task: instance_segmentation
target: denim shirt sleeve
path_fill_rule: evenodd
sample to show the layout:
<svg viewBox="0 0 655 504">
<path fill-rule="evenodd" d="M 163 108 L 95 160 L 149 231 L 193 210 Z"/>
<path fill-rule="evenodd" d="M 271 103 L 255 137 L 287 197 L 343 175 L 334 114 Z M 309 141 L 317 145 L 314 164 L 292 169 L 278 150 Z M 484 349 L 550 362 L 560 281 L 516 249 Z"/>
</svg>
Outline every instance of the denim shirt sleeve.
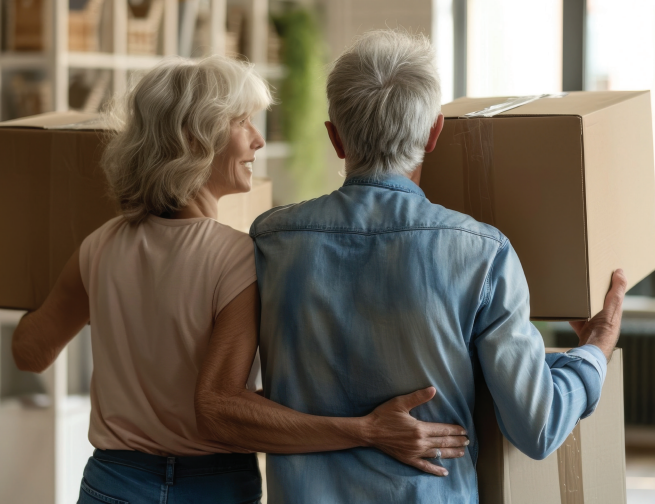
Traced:
<svg viewBox="0 0 655 504">
<path fill-rule="evenodd" d="M 543 459 L 559 447 L 579 420 L 591 414 L 599 401 L 607 364 L 602 352 L 595 346 L 587 345 L 562 353 L 546 354 L 541 335 L 529 320 L 530 311 L 528 286 L 519 259 L 509 242 L 505 241 L 500 247 L 488 276 L 486 292 L 474 326 L 474 340 L 484 377 L 493 398 L 498 424 L 505 437 L 522 452 L 534 459 Z"/>
</svg>

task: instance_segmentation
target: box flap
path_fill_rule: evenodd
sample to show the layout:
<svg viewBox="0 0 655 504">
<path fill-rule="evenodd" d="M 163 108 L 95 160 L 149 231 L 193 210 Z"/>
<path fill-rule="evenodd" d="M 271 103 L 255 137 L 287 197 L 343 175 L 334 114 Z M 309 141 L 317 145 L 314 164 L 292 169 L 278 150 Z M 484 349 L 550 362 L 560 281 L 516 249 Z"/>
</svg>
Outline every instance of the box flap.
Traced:
<svg viewBox="0 0 655 504">
<path fill-rule="evenodd" d="M 561 97 L 545 97 L 526 104 L 498 114 L 500 116 L 529 116 L 552 115 L 567 115 L 584 116 L 638 96 L 650 91 L 603 91 L 601 92 L 573 92 Z M 442 112 L 446 118 L 455 118 L 484 109 L 490 106 L 502 103 L 509 99 L 508 97 L 497 97 L 495 98 L 461 98 L 442 107 Z"/>
<path fill-rule="evenodd" d="M 57 129 L 101 129 L 99 120 L 100 116 L 98 113 L 84 113 L 73 111 L 68 111 L 64 112 L 51 112 L 22 118 L 8 121 L 0 122 L 0 127 L 15 128 Z"/>
<path fill-rule="evenodd" d="M 633 99 L 584 117 L 584 153 L 591 317 L 602 309 L 613 271 L 622 267 L 627 277 L 629 289 L 655 269 L 655 197 L 655 180 L 652 121 L 650 96 L 647 92 L 637 94 Z"/>
<path fill-rule="evenodd" d="M 598 91 L 594 92 L 572 92 L 562 98 L 544 99 L 537 100 L 515 109 L 502 114 L 503 115 L 571 115 L 584 116 L 634 98 L 650 91 Z"/>
</svg>

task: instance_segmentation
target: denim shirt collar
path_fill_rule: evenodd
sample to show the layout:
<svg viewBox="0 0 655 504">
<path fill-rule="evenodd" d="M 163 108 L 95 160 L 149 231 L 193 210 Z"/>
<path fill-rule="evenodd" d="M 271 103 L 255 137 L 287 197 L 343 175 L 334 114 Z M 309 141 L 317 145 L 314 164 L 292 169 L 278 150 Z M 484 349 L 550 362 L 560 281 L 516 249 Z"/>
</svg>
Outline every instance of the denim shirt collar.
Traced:
<svg viewBox="0 0 655 504">
<path fill-rule="evenodd" d="M 343 187 L 351 185 L 366 185 L 401 191 L 416 194 L 425 197 L 425 195 L 421 188 L 408 178 L 401 175 L 383 175 L 376 177 L 350 177 L 344 182 Z"/>
</svg>

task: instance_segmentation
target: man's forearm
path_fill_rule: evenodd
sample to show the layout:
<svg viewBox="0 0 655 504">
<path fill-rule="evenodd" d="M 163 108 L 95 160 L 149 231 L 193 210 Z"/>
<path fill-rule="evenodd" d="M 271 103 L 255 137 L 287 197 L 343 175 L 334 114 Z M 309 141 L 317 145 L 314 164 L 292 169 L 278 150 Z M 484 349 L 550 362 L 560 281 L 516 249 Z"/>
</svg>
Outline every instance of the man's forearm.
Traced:
<svg viewBox="0 0 655 504">
<path fill-rule="evenodd" d="M 367 426 L 364 418 L 322 417 L 301 413 L 278 404 L 248 390 L 242 390 L 231 393 L 196 395 L 196 406 L 198 425 L 201 435 L 228 445 L 233 451 L 258 451 L 270 453 L 306 453 L 347 449 L 366 445 Z"/>
<path fill-rule="evenodd" d="M 602 376 L 593 364 L 577 355 L 559 353 L 546 355 L 546 364 L 538 374 L 534 373 L 530 383 L 522 385 L 531 391 L 524 400 L 508 402 L 499 398 L 496 404 L 499 412 L 498 420 L 499 426 L 505 437 L 523 452 L 532 458 L 540 460 L 546 457 L 559 447 L 569 434 L 580 418 L 591 414 L 599 400 L 602 386 Z M 522 377 L 519 383 L 528 377 Z M 527 397 L 533 398 L 532 402 Z"/>
</svg>

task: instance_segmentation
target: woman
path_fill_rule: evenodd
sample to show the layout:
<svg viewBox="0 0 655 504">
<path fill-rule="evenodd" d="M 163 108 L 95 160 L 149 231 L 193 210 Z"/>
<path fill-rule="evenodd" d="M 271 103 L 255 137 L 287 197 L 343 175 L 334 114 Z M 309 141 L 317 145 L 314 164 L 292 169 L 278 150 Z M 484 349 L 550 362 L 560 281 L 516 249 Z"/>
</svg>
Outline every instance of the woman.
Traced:
<svg viewBox="0 0 655 504">
<path fill-rule="evenodd" d="M 96 449 L 84 472 L 79 502 L 145 503 L 204 502 L 239 503 L 259 502 L 262 483 L 254 453 L 234 453 L 260 449 L 283 452 L 329 450 L 372 445 L 398 458 L 443 476 L 442 468 L 428 464 L 421 457 L 434 457 L 436 447 L 464 445 L 464 438 L 436 437 L 462 431 L 460 427 L 446 426 L 437 432 L 434 425 L 416 421 L 408 413 L 409 409 L 432 398 L 433 388 L 389 401 L 364 418 L 329 419 L 296 413 L 257 396 L 251 412 L 257 441 L 244 440 L 247 449 L 203 437 L 197 425 L 193 394 L 201 368 L 212 369 L 212 363 L 202 363 L 210 342 L 236 329 L 256 331 L 258 321 L 251 314 L 252 303 L 244 312 L 241 294 L 256 290 L 253 246 L 249 236 L 216 222 L 217 204 L 222 195 L 250 191 L 255 154 L 265 143 L 251 121 L 251 116 L 271 103 L 269 89 L 250 64 L 213 56 L 197 63 L 180 59 L 167 61 L 146 74 L 112 115 L 116 129 L 101 160 L 112 192 L 122 213 L 93 232 L 72 256 L 42 308 L 24 317 L 14 334 L 13 354 L 20 369 L 41 372 L 50 365 L 69 340 L 91 320 L 94 364 L 89 439 Z M 245 377 L 234 376 L 228 385 L 245 387 Z M 460 450 L 444 448 L 442 457 L 460 456 Z M 269 423 L 273 434 L 256 436 Z M 202 417 L 205 424 L 220 419 Z"/>
</svg>

